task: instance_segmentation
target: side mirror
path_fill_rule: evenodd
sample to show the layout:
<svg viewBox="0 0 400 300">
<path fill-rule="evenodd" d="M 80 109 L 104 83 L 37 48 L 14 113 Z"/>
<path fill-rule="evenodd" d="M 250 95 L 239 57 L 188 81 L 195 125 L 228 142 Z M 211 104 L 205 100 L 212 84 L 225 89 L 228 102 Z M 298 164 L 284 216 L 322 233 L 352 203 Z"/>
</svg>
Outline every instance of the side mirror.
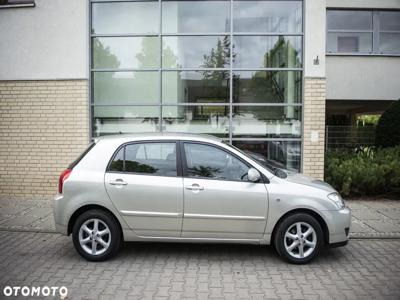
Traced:
<svg viewBox="0 0 400 300">
<path fill-rule="evenodd" d="M 248 174 L 248 180 L 252 182 L 258 182 L 260 180 L 261 176 L 259 172 L 260 171 L 258 171 L 254 168 L 250 168 L 248 171 L 247 176 Z"/>
</svg>

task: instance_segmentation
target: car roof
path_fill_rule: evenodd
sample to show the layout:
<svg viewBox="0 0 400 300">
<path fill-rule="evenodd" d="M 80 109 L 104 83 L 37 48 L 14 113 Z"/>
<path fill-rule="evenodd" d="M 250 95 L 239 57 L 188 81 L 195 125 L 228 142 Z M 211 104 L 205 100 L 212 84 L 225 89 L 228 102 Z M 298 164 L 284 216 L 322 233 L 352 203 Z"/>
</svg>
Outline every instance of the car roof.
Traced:
<svg viewBox="0 0 400 300">
<path fill-rule="evenodd" d="M 139 133 L 123 134 L 119 134 L 107 135 L 96 138 L 95 139 L 96 142 L 100 140 L 120 140 L 121 142 L 125 142 L 139 140 L 157 140 L 157 139 L 161 140 L 165 139 L 180 140 L 194 140 L 201 141 L 220 142 L 223 140 L 212 135 L 202 134 L 182 133 L 176 132 L 178 133 L 166 132 L 151 132 L 149 133 Z"/>
</svg>

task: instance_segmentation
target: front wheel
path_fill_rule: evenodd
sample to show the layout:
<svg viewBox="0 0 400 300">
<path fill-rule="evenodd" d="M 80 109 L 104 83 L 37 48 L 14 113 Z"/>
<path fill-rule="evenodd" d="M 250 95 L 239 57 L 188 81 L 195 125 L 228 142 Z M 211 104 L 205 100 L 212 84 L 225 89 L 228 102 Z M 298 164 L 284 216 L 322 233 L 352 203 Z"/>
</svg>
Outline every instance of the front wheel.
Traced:
<svg viewBox="0 0 400 300">
<path fill-rule="evenodd" d="M 274 244 L 277 251 L 280 256 L 290 263 L 301 264 L 309 262 L 319 253 L 323 243 L 323 233 L 320 225 L 316 219 L 310 215 L 305 213 L 296 213 L 285 218 L 278 226 L 275 236 Z"/>
<path fill-rule="evenodd" d="M 121 234 L 120 229 L 114 217 L 105 211 L 99 210 L 90 210 L 85 212 L 77 218 L 73 228 L 73 242 L 77 251 L 81 256 L 90 261 L 103 261 L 114 255 L 118 250 L 121 239 Z"/>
</svg>

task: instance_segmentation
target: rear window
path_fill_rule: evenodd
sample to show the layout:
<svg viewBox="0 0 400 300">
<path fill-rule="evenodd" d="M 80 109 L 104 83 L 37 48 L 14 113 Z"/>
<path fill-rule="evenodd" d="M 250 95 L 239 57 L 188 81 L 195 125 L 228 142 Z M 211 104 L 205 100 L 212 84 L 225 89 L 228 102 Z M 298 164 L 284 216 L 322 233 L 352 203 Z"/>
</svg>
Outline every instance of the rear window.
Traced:
<svg viewBox="0 0 400 300">
<path fill-rule="evenodd" d="M 84 150 L 80 156 L 68 166 L 68 169 L 73 169 L 86 155 L 95 145 L 95 143 L 93 142 L 91 143 L 90 143 L 88 147 Z"/>
</svg>

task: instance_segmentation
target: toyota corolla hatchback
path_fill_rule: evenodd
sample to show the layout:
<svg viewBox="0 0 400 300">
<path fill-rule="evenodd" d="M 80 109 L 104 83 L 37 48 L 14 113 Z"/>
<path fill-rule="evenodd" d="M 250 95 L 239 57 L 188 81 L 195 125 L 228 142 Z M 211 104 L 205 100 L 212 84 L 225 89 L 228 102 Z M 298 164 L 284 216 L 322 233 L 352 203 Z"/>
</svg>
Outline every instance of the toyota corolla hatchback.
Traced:
<svg viewBox="0 0 400 300">
<path fill-rule="evenodd" d="M 123 241 L 206 242 L 247 243 L 273 245 L 280 256 L 291 263 L 306 263 L 315 257 L 324 246 L 339 246 L 347 244 L 351 218 L 351 213 L 337 192 L 325 182 L 301 175 L 277 169 L 255 155 L 244 152 L 214 137 L 184 134 L 162 134 L 112 135 L 98 139 L 73 163 L 61 175 L 59 181 L 59 193 L 55 199 L 54 215 L 57 230 L 64 235 L 71 235 L 78 254 L 91 261 L 105 260 L 115 254 Z"/>
</svg>

